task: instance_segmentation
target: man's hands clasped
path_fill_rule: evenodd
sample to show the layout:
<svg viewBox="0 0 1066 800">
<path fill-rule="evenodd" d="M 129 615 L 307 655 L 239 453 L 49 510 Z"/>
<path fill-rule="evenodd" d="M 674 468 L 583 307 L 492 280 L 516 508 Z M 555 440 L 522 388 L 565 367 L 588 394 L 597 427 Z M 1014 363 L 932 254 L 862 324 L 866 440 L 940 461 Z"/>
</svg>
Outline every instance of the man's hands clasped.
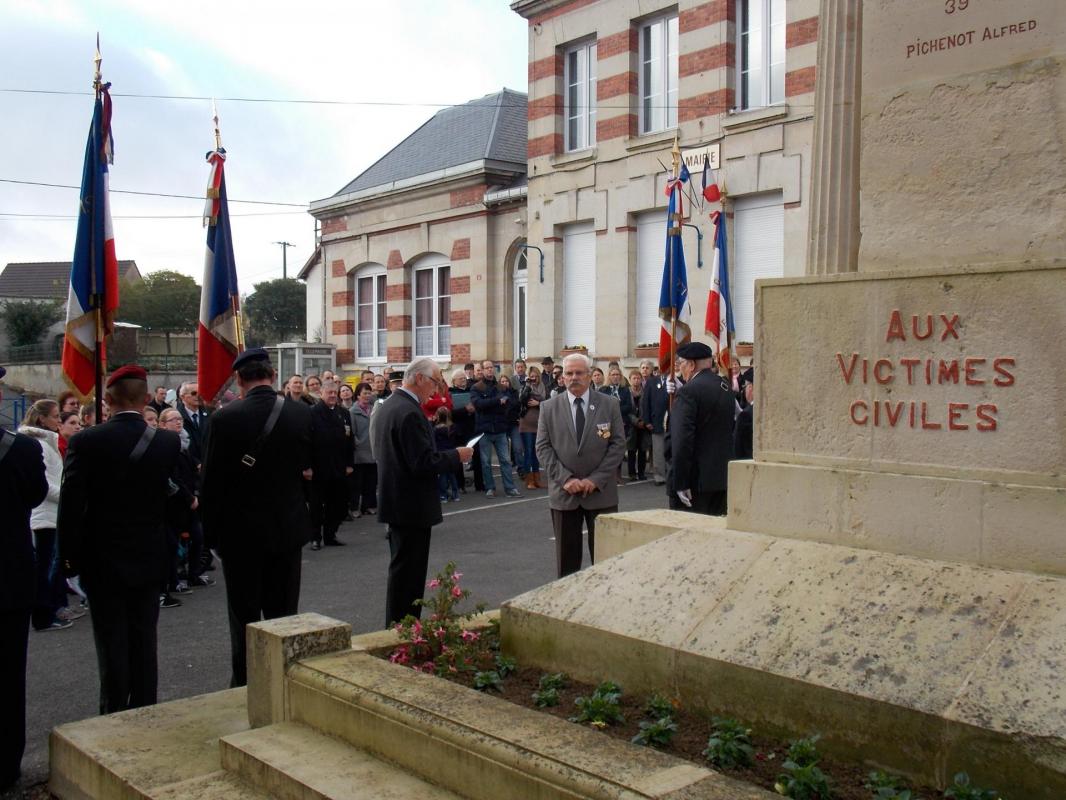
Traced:
<svg viewBox="0 0 1066 800">
<path fill-rule="evenodd" d="M 585 497 L 598 490 L 598 486 L 589 479 L 571 478 L 563 484 L 563 490 L 569 494 L 574 495 L 581 495 Z"/>
</svg>

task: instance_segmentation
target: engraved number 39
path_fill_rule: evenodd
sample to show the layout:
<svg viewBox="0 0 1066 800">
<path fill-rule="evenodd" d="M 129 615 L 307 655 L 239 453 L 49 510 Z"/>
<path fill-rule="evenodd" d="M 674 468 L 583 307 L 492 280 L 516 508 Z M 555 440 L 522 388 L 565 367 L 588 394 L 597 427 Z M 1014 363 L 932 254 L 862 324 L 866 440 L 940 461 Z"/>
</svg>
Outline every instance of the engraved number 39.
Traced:
<svg viewBox="0 0 1066 800">
<path fill-rule="evenodd" d="M 945 14 L 952 15 L 956 10 L 960 11 L 967 10 L 970 0 L 945 0 Z"/>
</svg>

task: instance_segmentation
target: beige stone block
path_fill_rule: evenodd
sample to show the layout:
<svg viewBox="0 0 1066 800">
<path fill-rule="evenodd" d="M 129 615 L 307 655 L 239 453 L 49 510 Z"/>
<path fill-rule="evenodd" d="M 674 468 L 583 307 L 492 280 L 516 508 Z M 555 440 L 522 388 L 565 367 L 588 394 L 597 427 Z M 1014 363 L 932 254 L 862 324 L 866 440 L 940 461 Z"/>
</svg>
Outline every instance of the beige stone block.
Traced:
<svg viewBox="0 0 1066 800">
<path fill-rule="evenodd" d="M 596 564 L 626 551 L 631 550 L 680 530 L 696 528 L 710 530 L 723 529 L 725 524 L 725 519 L 671 510 L 654 509 L 610 514 L 598 517 L 596 523 Z"/>
<path fill-rule="evenodd" d="M 783 279 L 760 281 L 756 289 L 756 362 L 775 364 L 756 386 L 756 451 L 758 459 L 1038 485 L 1066 485 L 1066 417 L 1053 411 L 1066 406 L 1066 365 L 1059 352 L 1058 321 L 1066 304 L 1066 264 L 1010 268 L 980 267 L 875 275 L 856 273 L 823 279 Z M 818 402 L 811 401 L 810 387 L 818 386 Z"/>
<path fill-rule="evenodd" d="M 759 184 L 758 175 L 758 157 L 745 152 L 737 156 L 729 150 L 724 148 L 723 153 L 724 164 L 721 171 L 727 191 L 734 196 L 757 192 Z"/>
<path fill-rule="evenodd" d="M 782 194 L 782 203 L 789 203 L 798 202 L 800 198 L 801 176 L 800 172 L 801 164 L 801 157 L 797 155 L 791 156 L 785 156 L 780 152 L 757 155 L 759 162 L 759 191 L 767 191 L 780 190 Z"/>
<path fill-rule="evenodd" d="M 54 728 L 50 735 L 50 791 L 63 798 L 143 798 L 168 785 L 217 772 L 220 768 L 218 749 L 219 738 L 248 728 L 245 688 L 238 688 L 70 723 Z"/>
<path fill-rule="evenodd" d="M 981 559 L 983 563 L 1011 568 L 1066 575 L 1066 547 L 1063 540 L 1066 535 L 1066 489 L 994 484 L 989 484 L 984 489 L 982 510 Z"/>
<path fill-rule="evenodd" d="M 248 717 L 252 727 L 259 727 L 288 719 L 287 692 L 285 674 L 290 665 L 300 659 L 351 648 L 351 625 L 314 613 L 306 613 L 251 624 L 246 627 L 248 687 Z"/>
<path fill-rule="evenodd" d="M 792 466 L 756 461 L 734 461 L 729 464 L 728 525 L 730 529 L 781 536 L 797 537 L 832 543 L 842 543 L 842 526 L 841 515 L 845 499 L 845 481 L 842 473 L 837 470 Z"/>
</svg>

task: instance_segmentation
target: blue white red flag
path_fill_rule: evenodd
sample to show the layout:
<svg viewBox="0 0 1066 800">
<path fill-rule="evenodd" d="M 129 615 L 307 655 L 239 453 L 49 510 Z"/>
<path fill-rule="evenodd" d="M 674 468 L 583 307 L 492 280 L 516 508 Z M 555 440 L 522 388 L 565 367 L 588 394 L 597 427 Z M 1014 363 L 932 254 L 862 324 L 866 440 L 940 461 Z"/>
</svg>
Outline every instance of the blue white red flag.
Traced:
<svg viewBox="0 0 1066 800">
<path fill-rule="evenodd" d="M 61 361 L 64 379 L 83 401 L 93 392 L 97 373 L 95 354 L 99 346 L 102 371 L 105 359 L 103 338 L 112 331 L 119 300 L 118 269 L 109 202 L 108 166 L 113 160 L 113 142 L 111 132 L 111 102 L 108 84 L 103 84 L 96 100 L 85 153 L 75 249 L 69 284 L 65 334 Z"/>
<path fill-rule="evenodd" d="M 682 184 L 688 177 L 686 172 L 676 178 L 668 179 L 668 186 L 672 187 L 669 195 L 667 221 L 666 251 L 659 303 L 659 316 L 661 320 L 659 351 L 660 372 L 665 375 L 672 374 L 671 356 L 676 347 L 690 340 L 688 289 L 682 238 Z"/>
<path fill-rule="evenodd" d="M 726 218 L 724 213 L 716 211 L 711 216 L 715 225 L 714 262 L 711 287 L 708 300 L 705 323 L 705 331 L 714 341 L 716 359 L 721 366 L 728 369 L 735 359 L 732 353 L 732 340 L 735 329 L 729 289 L 727 243 L 725 225 Z"/>
<path fill-rule="evenodd" d="M 720 190 L 716 179 L 711 171 L 709 157 L 705 156 L 702 177 L 702 194 L 705 200 L 712 203 L 718 202 L 721 198 Z"/>
<path fill-rule="evenodd" d="M 232 362 L 241 349 L 238 288 L 230 226 L 224 174 L 225 150 L 220 147 L 206 156 L 211 168 L 204 219 L 208 227 L 207 242 L 198 331 L 198 355 L 197 378 L 200 395 L 207 403 L 212 403 L 231 378 Z"/>
</svg>

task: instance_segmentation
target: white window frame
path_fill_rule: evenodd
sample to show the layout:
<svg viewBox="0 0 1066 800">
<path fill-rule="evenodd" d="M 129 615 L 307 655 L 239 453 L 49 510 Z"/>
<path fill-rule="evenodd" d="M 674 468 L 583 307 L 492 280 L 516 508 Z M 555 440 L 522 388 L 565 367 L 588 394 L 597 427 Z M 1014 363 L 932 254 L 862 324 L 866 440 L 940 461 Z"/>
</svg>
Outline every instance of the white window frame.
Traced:
<svg viewBox="0 0 1066 800">
<path fill-rule="evenodd" d="M 528 340 L 528 262 L 526 249 L 521 248 L 515 256 L 513 275 L 513 347 L 515 359 L 523 359 L 527 358 Z"/>
<path fill-rule="evenodd" d="M 451 261 L 441 254 L 429 254 L 417 260 L 411 267 L 411 277 L 413 312 L 411 321 L 413 338 L 412 347 L 413 357 L 450 358 L 450 276 Z M 431 294 L 422 298 L 418 293 L 418 275 L 425 271 L 431 272 Z M 419 347 L 419 333 L 427 328 L 432 330 L 430 353 Z M 422 320 L 419 315 L 419 300 L 430 300 L 431 315 L 429 320 Z M 447 293 L 440 292 L 441 272 L 447 270 Z M 448 309 L 442 312 L 445 303 Z"/>
<path fill-rule="evenodd" d="M 356 270 L 353 276 L 353 301 L 355 312 L 355 352 L 358 361 L 368 363 L 384 363 L 387 358 L 387 296 L 379 292 L 382 286 L 381 278 L 385 278 L 386 286 L 383 291 L 387 293 L 387 270 L 383 264 L 371 264 Z M 359 282 L 364 279 L 371 279 L 372 310 L 371 314 L 374 355 L 364 354 L 360 345 L 360 309 Z M 383 305 L 385 309 L 383 316 L 382 312 Z"/>
<path fill-rule="evenodd" d="M 784 277 L 784 204 L 782 191 L 735 197 L 733 204 L 734 214 L 732 228 L 733 247 L 730 253 L 731 268 L 730 282 L 737 341 L 753 342 L 755 334 L 755 284 L 757 280 Z"/>
<path fill-rule="evenodd" d="M 786 29 L 785 0 L 737 0 L 736 47 L 738 57 L 736 69 L 737 103 L 738 111 L 785 104 Z M 762 25 L 752 34 L 749 29 L 753 8 L 757 13 Z M 751 43 L 755 38 L 758 51 L 756 59 L 758 63 L 752 64 Z M 748 78 L 750 74 L 753 86 L 749 89 Z M 778 80 L 774 79 L 775 69 L 779 75 Z M 775 11 L 778 19 L 773 21 Z"/>
<path fill-rule="evenodd" d="M 564 146 L 567 153 L 592 148 L 596 143 L 596 91 L 597 69 L 597 44 L 594 39 L 568 48 L 564 54 Z M 571 120 L 576 122 L 576 132 L 571 131 Z"/>
<path fill-rule="evenodd" d="M 569 225 L 563 229 L 563 261 L 561 315 L 563 346 L 585 345 L 591 353 L 595 351 L 596 343 L 597 298 L 596 293 L 596 252 L 597 238 L 593 222 L 585 222 Z M 582 252 L 582 243 L 590 249 L 587 264 L 577 264 L 574 259 L 587 254 Z M 585 237 L 578 241 L 579 236 Z"/>
<path fill-rule="evenodd" d="M 639 103 L 639 130 L 641 135 L 653 133 L 678 127 L 679 69 L 679 36 L 678 17 L 677 12 L 646 21 L 640 26 L 638 91 Z M 654 74 L 655 67 L 650 65 L 660 61 L 658 68 L 659 75 Z M 656 47 L 660 55 L 653 58 Z"/>
</svg>

